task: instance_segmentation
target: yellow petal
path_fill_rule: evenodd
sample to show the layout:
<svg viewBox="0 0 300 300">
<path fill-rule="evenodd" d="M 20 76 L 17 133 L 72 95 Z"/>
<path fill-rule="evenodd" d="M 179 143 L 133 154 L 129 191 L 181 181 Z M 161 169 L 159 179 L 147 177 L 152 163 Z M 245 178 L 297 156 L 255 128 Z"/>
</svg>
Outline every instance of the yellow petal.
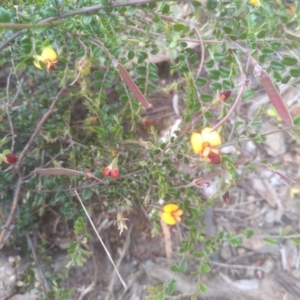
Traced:
<svg viewBox="0 0 300 300">
<path fill-rule="evenodd" d="M 201 134 L 199 133 L 194 132 L 191 137 L 191 143 L 193 150 L 195 154 L 199 154 L 202 151 L 203 147 L 203 139 Z"/>
<path fill-rule="evenodd" d="M 161 219 L 167 224 L 172 225 L 176 224 L 176 219 L 169 213 L 163 212 L 161 216 Z"/>
<path fill-rule="evenodd" d="M 176 204 L 166 204 L 168 205 L 164 205 L 163 210 L 165 213 L 170 213 L 175 211 L 178 210 L 179 206 Z"/>
<path fill-rule="evenodd" d="M 218 132 L 216 131 L 212 131 L 211 133 L 211 128 L 207 127 L 202 130 L 201 134 L 203 138 L 203 141 L 209 143 L 209 144 L 211 147 L 215 147 L 221 145 L 221 138 Z"/>
<path fill-rule="evenodd" d="M 42 65 L 40 63 L 41 60 L 43 63 L 44 60 L 42 56 L 38 55 L 36 56 L 35 57 L 34 65 L 38 68 L 41 69 L 43 69 Z"/>
<path fill-rule="evenodd" d="M 261 6 L 261 1 L 259 0 L 251 0 L 249 1 L 251 5 L 258 7 Z"/>
<path fill-rule="evenodd" d="M 57 60 L 57 55 L 55 51 L 51 48 L 49 47 L 47 47 L 43 49 L 41 56 L 43 57 L 43 61 L 49 60 L 47 61 L 53 62 Z"/>
</svg>

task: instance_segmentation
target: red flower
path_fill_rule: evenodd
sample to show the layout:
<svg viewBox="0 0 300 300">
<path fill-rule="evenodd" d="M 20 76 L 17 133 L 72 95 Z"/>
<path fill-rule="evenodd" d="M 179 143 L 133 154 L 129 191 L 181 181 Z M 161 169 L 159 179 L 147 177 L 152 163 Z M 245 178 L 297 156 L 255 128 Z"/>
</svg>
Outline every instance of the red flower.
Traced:
<svg viewBox="0 0 300 300">
<path fill-rule="evenodd" d="M 114 158 L 111 164 L 103 170 L 103 175 L 107 177 L 109 176 L 115 179 L 117 179 L 119 177 L 118 162 L 118 157 Z"/>
<path fill-rule="evenodd" d="M 10 154 L 5 155 L 3 159 L 4 162 L 11 165 L 15 164 L 18 160 L 18 157 L 13 154 L 9 153 Z"/>
<path fill-rule="evenodd" d="M 226 90 L 228 91 L 224 91 L 220 93 L 219 98 L 222 102 L 226 102 L 231 96 L 232 95 L 232 91 L 230 90 Z"/>
<path fill-rule="evenodd" d="M 146 119 L 145 121 L 144 119 L 144 124 L 146 127 L 150 127 L 152 124 L 150 120 Z"/>
<path fill-rule="evenodd" d="M 118 169 L 115 169 L 111 170 L 110 176 L 113 178 L 117 179 L 119 177 L 119 173 Z"/>
<path fill-rule="evenodd" d="M 105 176 L 110 176 L 111 172 L 111 168 L 108 167 L 104 169 L 103 174 Z"/>
</svg>

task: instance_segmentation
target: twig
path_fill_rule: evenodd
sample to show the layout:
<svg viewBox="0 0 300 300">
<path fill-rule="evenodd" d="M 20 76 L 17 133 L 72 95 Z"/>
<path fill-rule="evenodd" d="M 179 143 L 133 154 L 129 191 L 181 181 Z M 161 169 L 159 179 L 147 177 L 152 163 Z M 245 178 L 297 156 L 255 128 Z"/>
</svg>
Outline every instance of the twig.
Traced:
<svg viewBox="0 0 300 300">
<path fill-rule="evenodd" d="M 17 185 L 16 186 L 12 203 L 10 213 L 0 234 L 0 249 L 2 249 L 3 245 L 3 240 L 11 222 L 12 222 L 16 211 L 22 187 L 23 181 L 23 175 L 21 171 L 21 164 L 26 154 L 29 150 L 34 141 L 35 138 L 39 133 L 43 125 L 51 114 L 53 113 L 56 104 L 60 98 L 65 89 L 65 87 L 63 87 L 59 92 L 56 97 L 53 101 L 50 107 L 46 113 L 42 118 L 38 124 L 36 128 L 31 137 L 23 149 L 21 153 L 18 158 L 18 161 L 15 166 L 18 177 Z"/>
<path fill-rule="evenodd" d="M 49 23 L 50 24 L 59 19 L 69 18 L 69 17 L 91 13 L 93 13 L 99 10 L 103 10 L 103 9 L 120 7 L 127 6 L 134 6 L 141 5 L 149 3 L 161 2 L 161 0 L 131 0 L 127 1 L 123 1 L 110 3 L 109 5 L 96 5 L 88 7 L 86 7 L 64 13 L 56 17 L 51 17 L 43 20 L 35 25 L 36 26 L 41 24 L 45 24 Z M 27 29 L 24 29 L 16 33 L 3 43 L 0 46 L 0 51 L 4 49 L 7 45 L 17 38 L 25 33 Z M 164 2 L 178 2 L 178 0 L 167 0 Z"/>
<path fill-rule="evenodd" d="M 248 57 L 252 64 L 254 68 L 254 75 L 258 77 L 259 77 L 261 83 L 272 104 L 282 119 L 286 124 L 290 126 L 294 126 L 293 120 L 289 111 L 286 105 L 281 96 L 274 85 L 270 75 L 267 72 L 263 67 L 258 64 L 258 63 L 250 53 L 250 52 L 239 44 L 232 40 L 230 40 L 234 45 Z"/>
<path fill-rule="evenodd" d="M 94 274 L 93 280 L 89 286 L 83 291 L 81 293 L 78 298 L 78 300 L 82 300 L 86 294 L 87 295 L 93 289 L 96 284 L 97 280 L 98 270 L 98 268 L 94 252 L 94 250 L 93 249 L 92 253 L 93 260 L 95 269 Z M 92 243 L 91 246 L 93 248 Z"/>
<path fill-rule="evenodd" d="M 247 83 L 247 79 L 240 62 L 234 52 L 232 52 L 232 54 L 234 57 L 237 63 L 239 70 L 239 71 L 241 78 L 240 88 L 239 88 L 237 96 L 233 104 L 225 117 L 219 121 L 216 125 L 213 126 L 212 131 L 216 130 L 218 128 L 229 119 L 229 118 L 234 112 L 240 101 L 242 97 L 242 94 Z"/>
<path fill-rule="evenodd" d="M 282 27 L 285 33 L 287 33 L 289 35 L 293 36 L 297 38 L 300 38 L 300 33 L 294 33 L 290 31 L 283 25 L 282 26 Z"/>
<path fill-rule="evenodd" d="M 116 272 L 125 290 L 126 288 L 127 290 L 127 286 L 126 284 L 123 280 L 112 258 L 104 243 L 97 230 L 86 209 L 76 189 L 74 191 L 85 213 L 88 219 L 91 224 L 91 225 L 97 236 L 105 251 Z"/>
<path fill-rule="evenodd" d="M 200 75 L 204 64 L 205 55 L 205 51 L 203 41 L 200 33 L 198 29 L 196 28 L 194 28 L 194 30 L 196 33 L 199 39 L 200 45 L 201 54 L 201 58 L 199 59 L 201 59 L 199 67 L 197 72 L 196 77 L 197 79 Z"/>
<path fill-rule="evenodd" d="M 42 287 L 45 300 L 47 297 L 47 292 L 50 290 L 49 285 L 46 278 L 40 263 L 35 250 L 35 246 L 34 246 L 30 237 L 28 233 L 26 233 L 26 237 L 30 248 L 33 255 L 34 260 L 36 265 L 38 269 L 39 274 L 41 278 Z"/>
<path fill-rule="evenodd" d="M 237 269 L 251 269 L 260 270 L 264 271 L 264 268 L 260 266 L 255 266 L 239 265 L 233 265 L 229 264 L 221 263 L 214 261 L 212 261 L 211 259 L 210 264 L 215 265 L 221 267 Z"/>
<path fill-rule="evenodd" d="M 42 127 L 46 121 L 53 112 L 56 104 L 65 90 L 67 88 L 63 87 L 59 92 L 56 97 L 51 104 L 50 108 L 48 110 L 44 116 L 42 118 L 36 128 L 34 132 L 19 156 L 19 158 L 18 162 L 16 166 L 18 168 L 20 168 L 21 163 L 26 154 L 31 146 L 34 140 L 39 133 Z"/>
<path fill-rule="evenodd" d="M 133 228 L 133 225 L 131 225 L 128 231 L 126 239 L 124 244 L 123 247 L 121 254 L 116 264 L 117 268 L 119 268 L 124 257 L 127 252 L 128 249 L 130 244 L 131 238 L 131 232 Z M 113 288 L 116 276 L 116 272 L 114 271 L 112 275 L 112 276 L 108 289 L 108 294 L 105 300 L 109 300 L 111 295 L 112 295 Z"/>
<path fill-rule="evenodd" d="M 12 154 L 14 150 L 15 140 L 14 128 L 12 122 L 12 121 L 8 107 L 8 103 L 10 102 L 9 90 L 10 80 L 12 72 L 12 70 L 11 68 L 8 76 L 7 79 L 6 91 L 7 103 L 4 104 L 4 108 L 6 113 L 9 125 L 11 134 L 11 142 L 12 140 L 11 147 L 11 152 Z"/>
</svg>

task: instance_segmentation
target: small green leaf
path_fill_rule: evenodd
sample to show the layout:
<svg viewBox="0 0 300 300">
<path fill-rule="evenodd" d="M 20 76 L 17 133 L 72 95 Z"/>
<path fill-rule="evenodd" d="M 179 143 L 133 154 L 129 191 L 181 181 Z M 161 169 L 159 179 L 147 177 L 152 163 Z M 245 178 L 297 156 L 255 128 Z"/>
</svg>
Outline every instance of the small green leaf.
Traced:
<svg viewBox="0 0 300 300">
<path fill-rule="evenodd" d="M 145 75 L 147 71 L 147 68 L 144 66 L 139 66 L 135 68 L 135 70 L 137 73 L 137 74 L 141 75 Z"/>
<path fill-rule="evenodd" d="M 167 4 L 166 4 L 163 6 L 162 13 L 165 14 L 169 13 L 170 9 L 170 6 Z"/>
<path fill-rule="evenodd" d="M 268 48 L 266 47 L 262 49 L 262 53 L 267 55 L 271 55 L 275 52 L 274 51 L 272 48 Z"/>
<path fill-rule="evenodd" d="M 226 68 L 222 67 L 219 68 L 220 76 L 223 78 L 228 78 L 230 74 L 230 70 Z"/>
<path fill-rule="evenodd" d="M 300 238 L 290 238 L 296 245 L 300 245 Z"/>
<path fill-rule="evenodd" d="M 285 65 L 280 61 L 278 60 L 274 60 L 272 61 L 271 62 L 271 68 L 276 71 L 277 69 L 277 71 L 281 71 L 285 69 Z"/>
<path fill-rule="evenodd" d="M 293 66 L 297 64 L 298 60 L 296 58 L 288 56 L 285 56 L 282 60 L 283 64 L 285 64 L 287 66 Z"/>
<path fill-rule="evenodd" d="M 174 24 L 173 27 L 174 31 L 180 32 L 185 30 L 186 29 L 186 25 L 178 23 L 176 24 Z"/>
<path fill-rule="evenodd" d="M 240 237 L 235 237 L 231 239 L 230 238 L 230 243 L 233 247 L 237 247 L 242 244 L 242 238 Z"/>
<path fill-rule="evenodd" d="M 231 82 L 228 80 L 223 80 L 222 83 L 223 89 L 226 90 L 230 90 L 232 87 Z"/>
<path fill-rule="evenodd" d="M 206 7 L 207 5 L 207 9 L 212 10 L 213 10 L 217 7 L 218 3 L 218 1 L 216 0 L 207 0 Z"/>
<path fill-rule="evenodd" d="M 200 97 L 203 102 L 211 102 L 213 100 L 213 96 L 209 94 L 203 93 Z"/>
<path fill-rule="evenodd" d="M 181 271 L 178 265 L 177 264 L 173 264 L 172 266 L 171 264 L 171 269 L 170 267 L 171 271 L 176 272 L 180 272 Z"/>
<path fill-rule="evenodd" d="M 251 229 L 247 229 L 244 234 L 247 238 L 249 238 L 253 236 L 254 235 L 254 231 Z"/>
<path fill-rule="evenodd" d="M 194 102 L 189 105 L 189 109 L 193 111 L 194 112 L 198 112 L 200 110 L 201 106 L 202 105 L 198 102 Z"/>
<path fill-rule="evenodd" d="M 287 75 L 289 76 L 285 76 L 285 77 L 281 79 L 281 81 L 283 84 L 287 84 L 291 79 L 291 76 Z"/>
<path fill-rule="evenodd" d="M 264 241 L 270 244 L 276 244 L 277 245 L 278 244 L 278 240 L 274 238 L 265 238 Z"/>
<path fill-rule="evenodd" d="M 6 23 L 10 22 L 10 16 L 9 11 L 5 9 L 2 7 L 0 7 L 0 23 Z"/>
<path fill-rule="evenodd" d="M 167 295 L 172 295 L 176 289 L 177 283 L 173 278 L 171 281 L 167 283 L 166 291 Z"/>
<path fill-rule="evenodd" d="M 291 69 L 290 71 L 290 75 L 293 77 L 300 77 L 300 68 L 296 69 Z"/>
<path fill-rule="evenodd" d="M 207 63 L 206 61 L 206 64 L 205 64 L 207 68 L 210 68 L 214 66 L 215 62 L 212 58 L 211 61 L 210 59 Z"/>
<path fill-rule="evenodd" d="M 93 190 L 89 188 L 85 188 L 87 189 L 83 189 L 82 194 L 82 198 L 85 200 L 89 200 L 91 198 L 93 194 Z"/>
<path fill-rule="evenodd" d="M 250 124 L 253 126 L 258 126 L 263 124 L 263 121 L 261 120 L 255 120 Z"/>
<path fill-rule="evenodd" d="M 249 98 L 253 98 L 251 97 L 255 96 L 255 92 L 252 90 L 245 90 L 242 95 L 242 99 L 244 99 L 244 100 Z"/>
<path fill-rule="evenodd" d="M 222 85 L 220 83 L 216 82 L 211 84 L 210 85 L 211 90 L 215 91 L 220 90 L 222 89 Z"/>
<path fill-rule="evenodd" d="M 220 72 L 217 70 L 209 70 L 208 73 L 208 75 L 211 79 L 218 80 L 220 76 Z"/>
<path fill-rule="evenodd" d="M 91 23 L 92 19 L 92 15 L 84 15 L 82 19 L 83 24 L 87 25 Z"/>
<path fill-rule="evenodd" d="M 300 126 L 300 116 L 298 116 L 294 118 L 294 125 L 296 126 Z"/>
<path fill-rule="evenodd" d="M 224 59 L 225 55 L 224 53 L 219 52 L 215 52 L 214 54 L 214 58 L 216 61 L 220 61 Z"/>
<path fill-rule="evenodd" d="M 239 39 L 241 39 L 242 40 L 247 38 L 248 33 L 249 32 L 245 31 L 243 33 L 239 35 Z"/>
<path fill-rule="evenodd" d="M 201 271 L 204 273 L 209 273 L 211 270 L 210 266 L 207 264 L 202 264 L 201 267 Z"/>
<path fill-rule="evenodd" d="M 261 39 L 262 38 L 266 35 L 266 31 L 264 29 L 260 31 L 257 33 L 257 38 Z"/>
<path fill-rule="evenodd" d="M 187 271 L 188 265 L 186 261 L 182 261 L 181 263 L 180 261 L 179 268 L 182 273 L 183 273 Z"/>
<path fill-rule="evenodd" d="M 199 286 L 199 290 L 204 293 L 205 293 L 209 290 L 208 289 L 204 284 L 200 283 Z"/>
<path fill-rule="evenodd" d="M 207 82 L 207 80 L 206 79 L 202 77 L 198 77 L 195 82 L 195 84 L 199 87 L 200 87 L 204 86 Z"/>
<path fill-rule="evenodd" d="M 224 26 L 223 29 L 226 34 L 228 34 L 232 33 L 232 28 L 230 27 Z"/>
</svg>

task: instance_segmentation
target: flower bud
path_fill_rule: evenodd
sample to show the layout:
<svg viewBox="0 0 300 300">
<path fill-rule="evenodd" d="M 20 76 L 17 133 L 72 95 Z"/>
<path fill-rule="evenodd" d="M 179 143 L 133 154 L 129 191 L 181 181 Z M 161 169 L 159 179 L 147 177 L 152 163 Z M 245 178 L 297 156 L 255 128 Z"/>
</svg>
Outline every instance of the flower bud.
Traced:
<svg viewBox="0 0 300 300">
<path fill-rule="evenodd" d="M 111 170 L 113 170 L 109 167 L 106 167 L 103 172 L 103 175 L 106 176 L 106 177 L 111 175 Z"/>
<path fill-rule="evenodd" d="M 228 91 L 224 91 L 220 93 L 219 97 L 220 101 L 225 102 L 231 97 L 232 93 L 232 91 L 230 90 L 226 90 Z"/>
<path fill-rule="evenodd" d="M 10 154 L 6 154 L 3 159 L 4 162 L 11 165 L 15 164 L 18 160 L 18 157 L 13 154 L 9 153 Z"/>
<path fill-rule="evenodd" d="M 117 179 L 119 177 L 119 173 L 118 169 L 112 169 L 110 173 L 110 176 L 115 179 Z"/>
</svg>

